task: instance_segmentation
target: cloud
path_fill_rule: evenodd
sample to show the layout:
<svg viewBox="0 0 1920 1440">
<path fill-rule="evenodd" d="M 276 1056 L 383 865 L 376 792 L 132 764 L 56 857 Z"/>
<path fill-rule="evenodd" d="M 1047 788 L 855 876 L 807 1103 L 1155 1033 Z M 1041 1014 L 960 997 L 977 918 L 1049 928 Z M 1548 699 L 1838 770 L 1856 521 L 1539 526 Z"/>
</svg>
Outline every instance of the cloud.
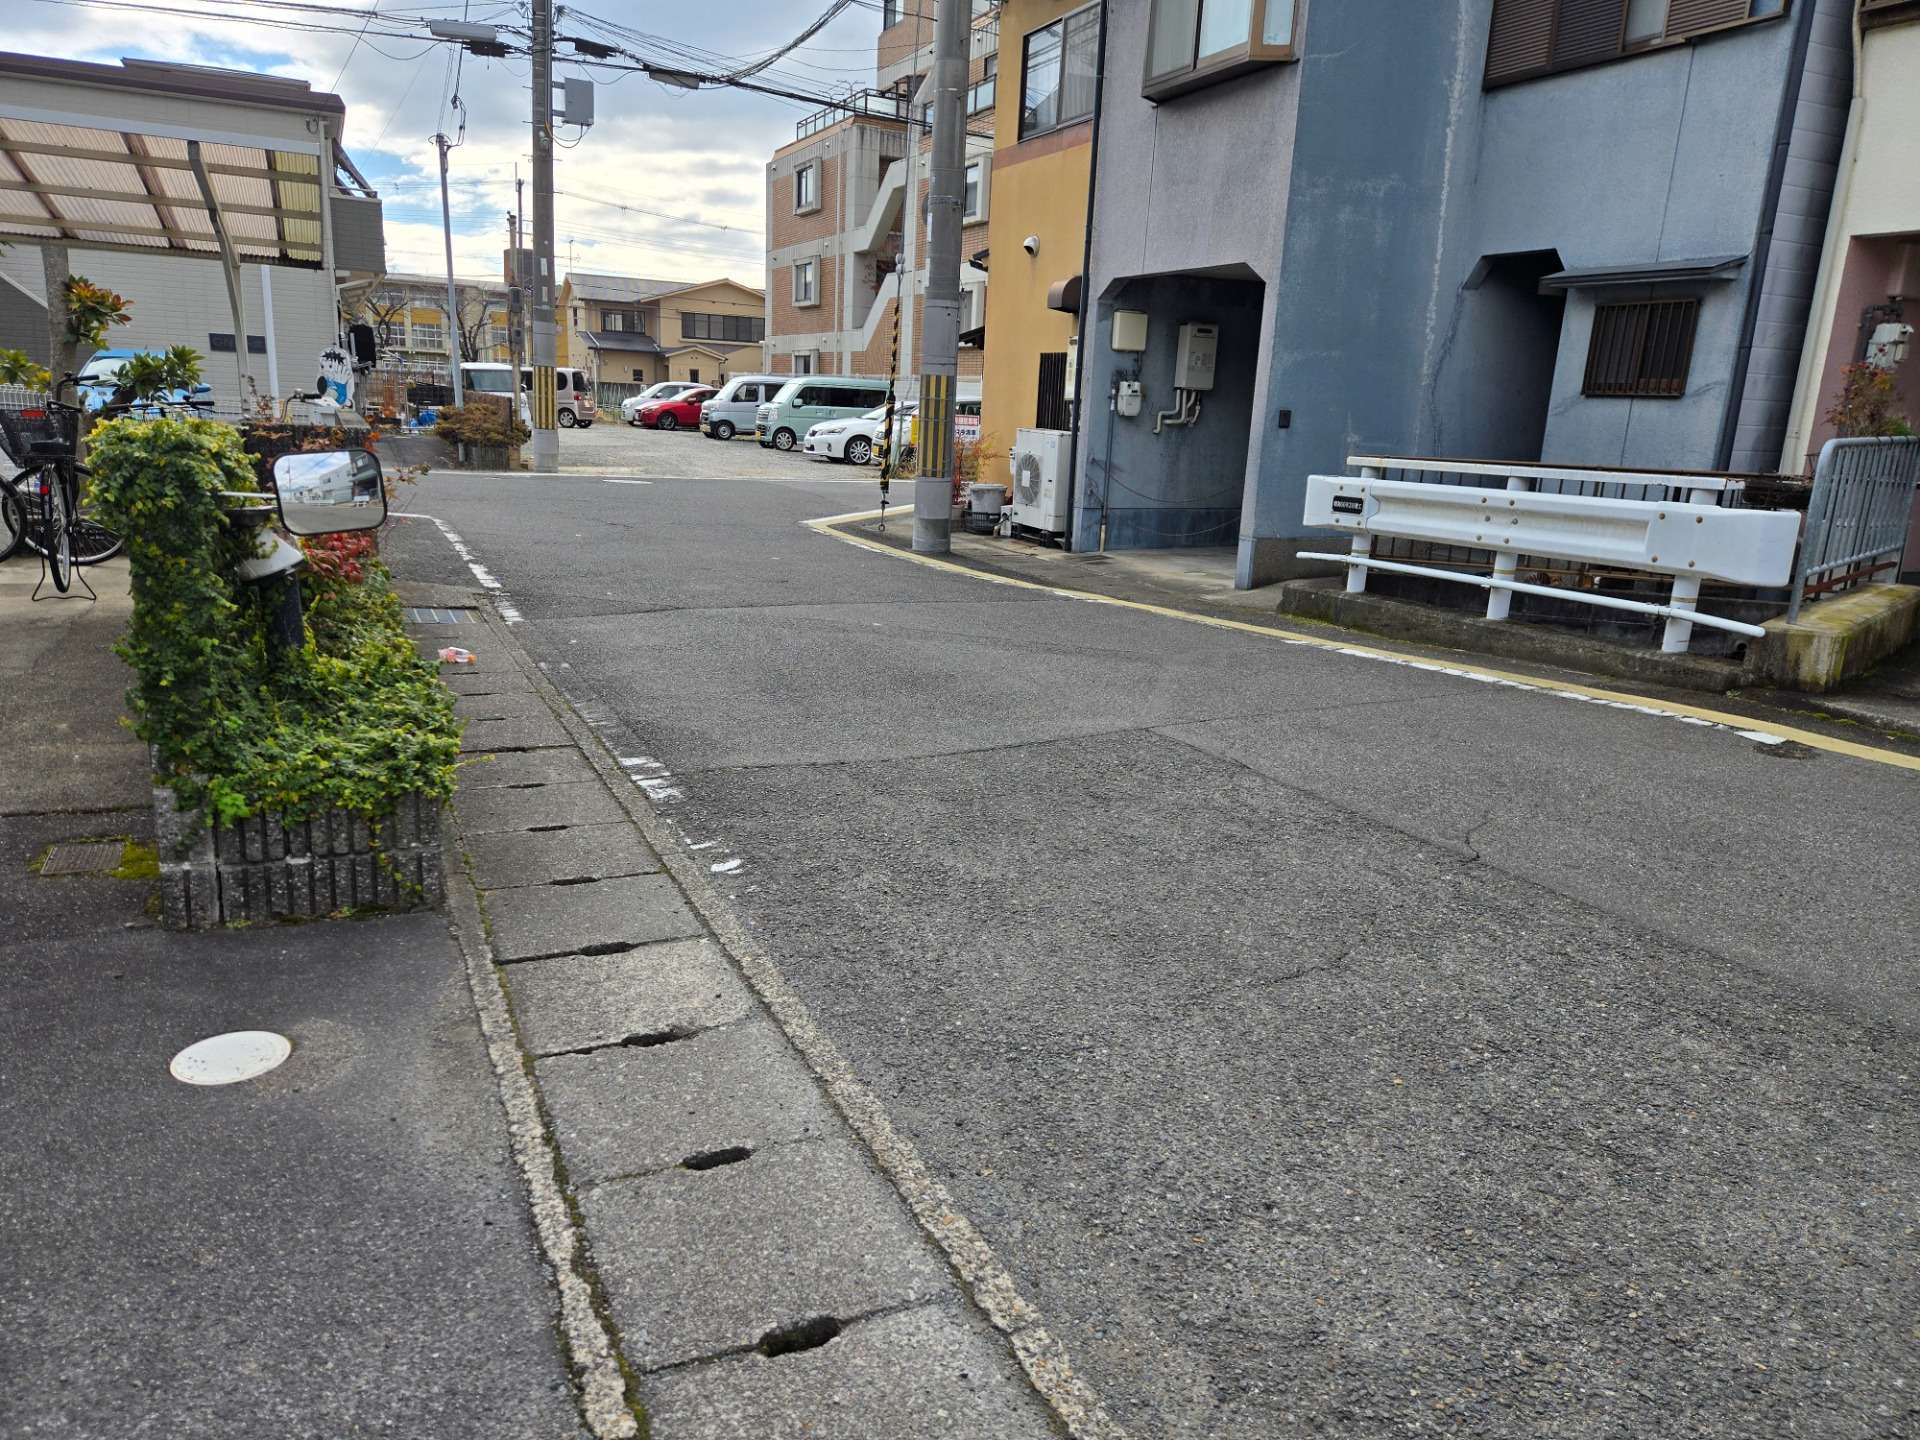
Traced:
<svg viewBox="0 0 1920 1440">
<path fill-rule="evenodd" d="M 450 104 L 456 90 L 464 105 L 465 141 L 450 154 L 450 192 L 456 269 L 482 277 L 499 275 L 516 163 L 523 178 L 531 177 L 529 65 L 523 57 L 487 61 L 412 39 L 291 30 L 257 20 L 152 15 L 32 3 L 9 6 L 9 49 L 112 63 L 125 54 L 254 70 L 297 78 L 340 94 L 347 106 L 346 148 L 386 201 L 389 268 L 436 271 L 443 266 L 435 131 L 457 132 L 462 114 Z M 727 274 L 757 285 L 764 266 L 764 166 L 809 106 L 735 90 L 689 93 L 596 68 L 596 124 L 589 132 L 563 131 L 555 165 L 557 253 L 564 274 L 570 244 L 577 268 L 692 280 Z M 816 7 L 783 0 L 738 0 L 728 7 L 679 7 L 669 19 L 675 43 L 716 53 L 718 66 L 739 46 L 758 50 L 799 29 Z M 786 64 L 792 83 L 823 94 L 836 86 L 870 84 L 876 15 L 855 6 Z M 474 16 L 518 23 L 510 6 L 473 5 Z M 628 6 L 600 2 L 601 13 L 629 23 Z"/>
</svg>

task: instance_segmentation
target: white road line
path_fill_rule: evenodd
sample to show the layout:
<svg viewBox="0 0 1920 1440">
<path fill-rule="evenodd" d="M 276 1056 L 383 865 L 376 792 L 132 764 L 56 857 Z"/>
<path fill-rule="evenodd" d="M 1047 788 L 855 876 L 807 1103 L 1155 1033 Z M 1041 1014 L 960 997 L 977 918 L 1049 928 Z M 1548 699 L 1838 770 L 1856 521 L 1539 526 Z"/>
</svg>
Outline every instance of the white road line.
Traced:
<svg viewBox="0 0 1920 1440">
<path fill-rule="evenodd" d="M 511 602 L 503 585 L 486 567 L 472 550 L 448 524 L 434 515 L 416 512 L 389 512 L 390 518 L 427 520 L 434 524 L 466 564 L 480 585 L 494 594 L 496 606 L 503 620 L 510 625 L 523 623 L 523 616 Z"/>
</svg>

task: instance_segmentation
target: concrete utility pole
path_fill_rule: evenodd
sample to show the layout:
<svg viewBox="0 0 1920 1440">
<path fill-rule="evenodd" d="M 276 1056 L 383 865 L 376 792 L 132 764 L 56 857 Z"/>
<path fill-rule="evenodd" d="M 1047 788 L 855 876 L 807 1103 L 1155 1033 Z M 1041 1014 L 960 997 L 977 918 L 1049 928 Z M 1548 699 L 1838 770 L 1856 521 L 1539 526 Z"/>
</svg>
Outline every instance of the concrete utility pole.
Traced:
<svg viewBox="0 0 1920 1440">
<path fill-rule="evenodd" d="M 554 29 L 553 0 L 532 0 L 533 249 L 534 255 L 531 350 L 533 377 L 530 458 L 534 471 L 558 471 L 558 448 L 555 369 L 557 347 L 553 175 L 553 61 Z"/>
<path fill-rule="evenodd" d="M 522 291 L 519 285 L 519 223 L 517 213 L 509 213 L 506 217 L 508 304 L 508 343 L 511 380 L 508 387 L 509 419 L 517 418 L 520 400 L 520 376 L 522 368 L 522 320 L 520 309 Z"/>
<path fill-rule="evenodd" d="M 960 249 L 964 196 L 964 142 L 970 8 L 966 0 L 939 0 L 932 77 L 935 88 L 929 213 L 931 225 L 923 324 L 920 399 L 920 473 L 916 480 L 912 549 L 917 553 L 945 554 L 950 548 L 953 476 L 953 427 L 960 312 Z"/>
<path fill-rule="evenodd" d="M 438 150 L 447 290 L 447 335 L 455 406 L 464 406 L 464 389 L 460 366 L 462 328 L 455 285 L 448 188 L 448 155 L 453 143 L 443 132 L 431 137 Z"/>
</svg>

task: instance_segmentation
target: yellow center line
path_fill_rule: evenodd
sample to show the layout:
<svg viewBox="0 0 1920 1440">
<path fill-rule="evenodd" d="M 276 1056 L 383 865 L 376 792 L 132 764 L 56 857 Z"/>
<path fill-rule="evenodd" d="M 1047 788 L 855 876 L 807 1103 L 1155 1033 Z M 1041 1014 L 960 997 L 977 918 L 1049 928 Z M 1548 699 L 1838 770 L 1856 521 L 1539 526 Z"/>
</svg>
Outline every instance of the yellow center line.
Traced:
<svg viewBox="0 0 1920 1440">
<path fill-rule="evenodd" d="M 882 512 L 870 510 L 818 518 L 803 522 L 809 529 L 863 549 L 987 583 L 1040 592 L 1060 598 L 1125 609 L 1219 629 L 1256 635 L 1290 644 L 1620 708 L 1724 728 L 1772 743 L 1792 741 L 1818 750 L 1920 773 L 1920 757 L 1779 723 L 1702 706 L 1492 668 L 1457 659 L 1432 659 L 1281 627 L 1199 614 L 1170 607 L 980 571 L 940 557 L 919 554 L 838 529 L 841 525 L 877 518 Z M 905 522 L 911 523 L 911 503 L 890 508 Z"/>
</svg>

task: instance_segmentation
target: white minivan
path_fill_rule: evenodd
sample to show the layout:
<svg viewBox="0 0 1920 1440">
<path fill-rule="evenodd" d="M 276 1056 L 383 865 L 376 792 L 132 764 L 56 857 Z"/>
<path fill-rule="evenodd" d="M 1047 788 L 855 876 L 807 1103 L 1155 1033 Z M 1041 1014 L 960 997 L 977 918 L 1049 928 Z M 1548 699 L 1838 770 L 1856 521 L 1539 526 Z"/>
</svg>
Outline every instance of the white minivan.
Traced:
<svg viewBox="0 0 1920 1440">
<path fill-rule="evenodd" d="M 701 405 L 699 427 L 703 435 L 716 440 L 729 441 L 742 431 L 753 432 L 756 412 L 791 377 L 768 375 L 738 375 L 728 381 L 719 392 Z"/>
<path fill-rule="evenodd" d="M 595 421 L 597 408 L 592 385 L 585 371 L 562 366 L 556 368 L 556 420 L 559 428 L 588 428 Z M 463 387 L 480 393 L 507 394 L 511 386 L 511 365 L 494 362 L 465 362 L 460 367 Z M 522 420 L 528 421 L 533 372 L 531 367 L 522 367 L 520 378 Z"/>
</svg>

